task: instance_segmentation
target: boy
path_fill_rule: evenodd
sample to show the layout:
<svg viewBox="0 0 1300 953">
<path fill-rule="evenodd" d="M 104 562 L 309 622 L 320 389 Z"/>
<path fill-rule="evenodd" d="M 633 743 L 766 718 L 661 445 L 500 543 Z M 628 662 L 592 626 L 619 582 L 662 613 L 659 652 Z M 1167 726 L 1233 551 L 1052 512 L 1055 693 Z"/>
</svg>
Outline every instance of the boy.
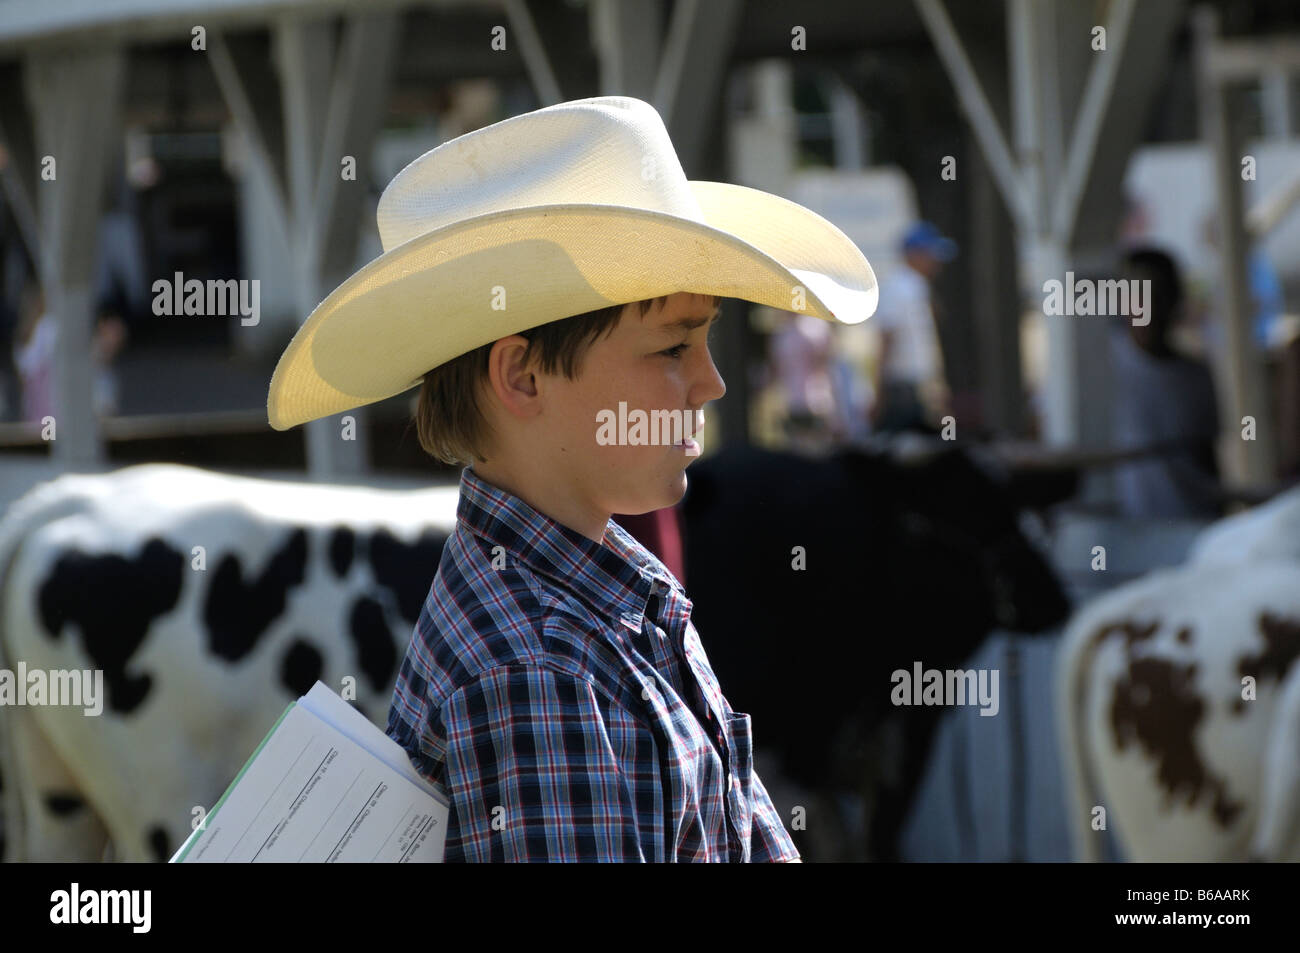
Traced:
<svg viewBox="0 0 1300 953">
<path fill-rule="evenodd" d="M 602 97 L 551 106 L 465 135 L 419 157 L 388 185 L 378 211 L 386 252 L 323 301 L 290 343 L 272 381 L 267 414 L 277 430 L 421 385 L 416 419 L 422 447 L 445 462 L 463 462 L 456 532 L 449 538 L 399 675 L 386 730 L 451 803 L 444 860 L 798 861 L 798 854 L 753 767 L 750 717 L 726 703 L 689 617 L 691 604 L 676 577 L 609 517 L 669 507 L 682 497 L 704 404 L 726 392 L 706 345 L 721 296 L 733 294 L 850 323 L 867 318 L 876 303 L 874 275 L 856 247 L 828 222 L 790 202 L 736 185 L 686 182 L 658 114 L 640 99 Z M 609 420 L 682 416 L 669 439 Z"/>
</svg>

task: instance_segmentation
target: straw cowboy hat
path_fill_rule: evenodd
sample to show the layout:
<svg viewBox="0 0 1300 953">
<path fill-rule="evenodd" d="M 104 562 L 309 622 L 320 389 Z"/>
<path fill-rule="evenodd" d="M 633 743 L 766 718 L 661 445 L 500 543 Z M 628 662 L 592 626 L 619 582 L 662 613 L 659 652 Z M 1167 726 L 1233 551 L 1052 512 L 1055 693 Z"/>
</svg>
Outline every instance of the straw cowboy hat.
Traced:
<svg viewBox="0 0 1300 953">
<path fill-rule="evenodd" d="M 396 175 L 379 199 L 377 217 L 384 252 L 340 285 L 314 309 L 286 347 L 270 380 L 268 422 L 277 431 L 387 398 L 419 385 L 427 371 L 479 346 L 539 325 L 608 306 L 684 291 L 731 297 L 853 325 L 874 313 L 878 292 L 873 270 L 855 244 L 824 218 L 786 199 L 744 186 L 686 179 L 661 117 L 649 103 L 630 97 L 598 97 L 556 104 L 459 136 L 418 157 Z"/>
</svg>

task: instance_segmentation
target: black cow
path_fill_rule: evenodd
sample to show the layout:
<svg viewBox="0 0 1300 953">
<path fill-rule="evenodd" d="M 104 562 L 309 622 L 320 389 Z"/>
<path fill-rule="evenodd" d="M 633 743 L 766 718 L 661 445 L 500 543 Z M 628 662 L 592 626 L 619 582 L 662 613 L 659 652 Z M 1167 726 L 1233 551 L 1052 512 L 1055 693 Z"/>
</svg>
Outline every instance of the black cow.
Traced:
<svg viewBox="0 0 1300 953">
<path fill-rule="evenodd" d="M 752 448 L 729 449 L 702 459 L 690 468 L 684 502 L 686 585 L 696 626 L 727 698 L 737 710 L 752 714 L 756 740 L 776 753 L 784 777 L 831 803 L 853 794 L 867 799 L 866 844 L 846 844 L 835 858 L 816 857 L 815 838 L 792 831 L 806 859 L 897 859 L 899 832 L 922 772 L 942 707 L 893 705 L 891 673 L 922 663 L 925 669 L 960 669 L 994 628 L 1037 633 L 1066 619 L 1069 600 L 1049 566 L 1021 531 L 1011 487 L 957 444 L 941 443 L 910 459 L 884 449 L 854 448 L 822 460 Z M 901 732 L 901 751 L 885 754 L 886 724 Z M 808 812 L 809 829 L 829 818 Z"/>
</svg>

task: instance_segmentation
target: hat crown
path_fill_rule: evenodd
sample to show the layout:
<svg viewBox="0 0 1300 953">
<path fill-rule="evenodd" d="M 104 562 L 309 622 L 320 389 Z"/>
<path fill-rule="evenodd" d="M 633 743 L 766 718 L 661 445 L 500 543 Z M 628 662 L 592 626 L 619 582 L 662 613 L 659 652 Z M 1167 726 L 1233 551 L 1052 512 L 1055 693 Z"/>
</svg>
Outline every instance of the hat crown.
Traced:
<svg viewBox="0 0 1300 953">
<path fill-rule="evenodd" d="M 660 115 L 649 103 L 630 97 L 599 97 L 558 104 L 498 122 L 447 141 L 417 158 L 398 173 L 384 191 L 378 203 L 377 220 L 384 252 L 429 232 L 463 220 L 505 210 L 559 204 L 603 204 L 635 207 L 703 221 L 701 210 L 691 190 Z"/>
</svg>

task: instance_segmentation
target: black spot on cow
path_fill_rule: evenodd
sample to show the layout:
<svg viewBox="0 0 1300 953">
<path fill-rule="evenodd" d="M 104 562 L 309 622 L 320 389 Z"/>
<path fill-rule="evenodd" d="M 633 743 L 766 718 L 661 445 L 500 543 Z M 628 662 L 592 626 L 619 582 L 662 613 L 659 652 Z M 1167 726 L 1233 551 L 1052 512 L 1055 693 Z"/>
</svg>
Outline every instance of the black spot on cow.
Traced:
<svg viewBox="0 0 1300 953">
<path fill-rule="evenodd" d="M 387 625 L 382 606 L 375 600 L 367 596 L 357 598 L 350 615 L 348 632 L 357 652 L 357 664 L 376 692 L 384 690 L 395 673 L 398 662 L 396 643 Z"/>
<path fill-rule="evenodd" d="M 428 529 L 413 543 L 409 544 L 395 537 L 386 530 L 380 529 L 370 537 L 369 556 L 375 580 L 392 592 L 402 616 L 413 624 L 417 621 L 424 602 L 430 590 L 447 536 L 444 532 Z"/>
<path fill-rule="evenodd" d="M 1265 611 L 1258 616 L 1257 625 L 1265 643 L 1263 649 L 1256 654 L 1244 656 L 1238 661 L 1238 674 L 1243 677 L 1250 676 L 1255 678 L 1257 683 L 1270 680 L 1280 683 L 1300 653 L 1300 619 L 1287 618 Z"/>
<path fill-rule="evenodd" d="M 127 674 L 128 664 L 156 619 L 176 607 L 181 590 L 184 556 L 157 537 L 149 539 L 134 558 L 117 554 L 91 555 L 75 549 L 62 553 L 37 591 L 38 616 L 49 637 L 58 640 L 67 625 L 79 629 L 84 647 L 94 666 L 104 671 L 108 709 L 124 714 L 135 710 L 147 696 L 153 680 L 148 674 Z"/>
<path fill-rule="evenodd" d="M 1185 645 L 1190 644 L 1192 640 L 1191 629 L 1185 626 L 1180 628 L 1176 634 L 1176 640 L 1181 644 Z"/>
<path fill-rule="evenodd" d="M 300 636 L 288 648 L 283 655 L 280 671 L 280 681 L 294 697 L 307 694 L 323 672 L 323 659 L 321 653 L 304 638 Z"/>
<path fill-rule="evenodd" d="M 331 568 L 337 577 L 341 578 L 345 577 L 352 563 L 356 544 L 356 535 L 351 528 L 344 526 L 334 528 L 330 535 L 329 548 L 329 560 Z"/>
<path fill-rule="evenodd" d="M 52 792 L 44 795 L 44 803 L 47 810 L 56 817 L 68 817 L 86 809 L 86 802 L 79 794 L 67 792 Z"/>
<path fill-rule="evenodd" d="M 232 554 L 225 555 L 213 573 L 203 610 L 203 619 L 208 629 L 209 650 L 227 661 L 237 661 L 247 654 L 272 622 L 284 612 L 289 591 L 303 582 L 306 573 L 307 535 L 305 529 L 299 528 L 291 532 L 283 545 L 274 552 L 259 575 L 246 582 L 240 558 Z"/>
<path fill-rule="evenodd" d="M 150 850 L 157 862 L 167 862 L 173 854 L 170 845 L 170 840 L 165 829 L 160 825 L 154 825 L 148 830 L 147 841 Z"/>
<path fill-rule="evenodd" d="M 1197 663 L 1184 664 L 1162 658 L 1135 655 L 1134 646 L 1152 637 L 1160 623 L 1141 624 L 1130 620 L 1103 626 L 1094 637 L 1098 643 L 1112 637 L 1124 637 L 1127 662 L 1124 674 L 1115 684 L 1110 713 L 1114 743 L 1120 752 L 1136 742 L 1156 765 L 1157 782 L 1165 792 L 1167 805 L 1177 799 L 1190 807 L 1207 800 L 1213 820 L 1224 829 L 1236 821 L 1245 805 L 1231 797 L 1226 780 L 1210 771 L 1196 743 L 1196 730 L 1205 716 L 1207 703 L 1198 693 L 1195 682 Z"/>
</svg>

